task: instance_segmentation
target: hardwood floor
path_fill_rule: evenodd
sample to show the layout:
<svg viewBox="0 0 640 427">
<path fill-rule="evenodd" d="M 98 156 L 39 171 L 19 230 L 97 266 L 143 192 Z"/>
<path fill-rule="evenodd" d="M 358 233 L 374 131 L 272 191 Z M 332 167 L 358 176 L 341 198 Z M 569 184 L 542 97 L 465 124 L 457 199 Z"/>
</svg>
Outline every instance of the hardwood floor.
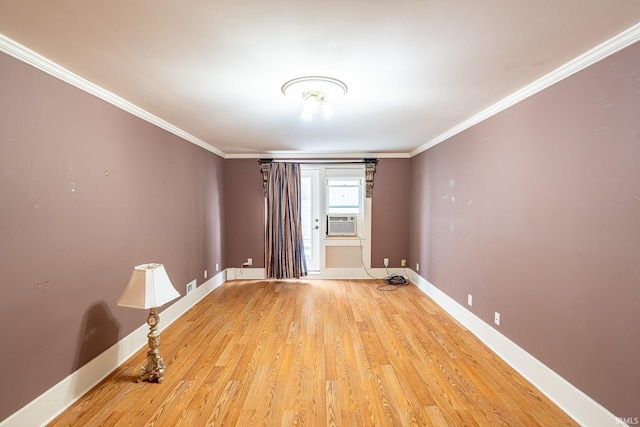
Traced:
<svg viewBox="0 0 640 427">
<path fill-rule="evenodd" d="M 476 426 L 497 425 L 520 426 L 559 426 L 578 425 L 413 285 L 403 286 L 392 292 L 377 290 L 382 281 L 366 280 L 251 281 L 237 280 L 224 283 L 162 333 L 160 349 L 166 365 L 164 384 L 135 382 L 139 367 L 144 361 L 146 349 L 139 352 L 52 422 L 49 426 L 294 426 Z"/>
</svg>

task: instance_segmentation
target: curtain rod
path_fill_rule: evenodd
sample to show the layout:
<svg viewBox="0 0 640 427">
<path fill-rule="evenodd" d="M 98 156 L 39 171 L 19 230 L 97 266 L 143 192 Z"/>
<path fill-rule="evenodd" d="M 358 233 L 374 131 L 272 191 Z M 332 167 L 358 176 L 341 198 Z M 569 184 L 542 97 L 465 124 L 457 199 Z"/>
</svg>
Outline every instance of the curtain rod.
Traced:
<svg viewBox="0 0 640 427">
<path fill-rule="evenodd" d="M 302 159 L 298 160 L 294 159 L 260 159 L 257 161 L 261 164 L 265 163 L 284 162 L 294 162 L 302 164 L 357 164 L 378 163 L 378 159 L 370 158 L 365 158 L 360 160 L 333 160 L 311 159 Z"/>
<path fill-rule="evenodd" d="M 267 197 L 268 193 L 268 185 L 270 164 L 276 162 L 299 162 L 302 164 L 308 163 L 323 164 L 360 164 L 365 165 L 365 177 L 366 185 L 365 198 L 372 198 L 373 180 L 377 165 L 379 159 L 371 158 L 365 158 L 360 160 L 332 160 L 312 159 L 309 161 L 303 161 L 292 159 L 259 159 L 258 161 L 263 177 L 263 186 L 264 196 Z"/>
</svg>

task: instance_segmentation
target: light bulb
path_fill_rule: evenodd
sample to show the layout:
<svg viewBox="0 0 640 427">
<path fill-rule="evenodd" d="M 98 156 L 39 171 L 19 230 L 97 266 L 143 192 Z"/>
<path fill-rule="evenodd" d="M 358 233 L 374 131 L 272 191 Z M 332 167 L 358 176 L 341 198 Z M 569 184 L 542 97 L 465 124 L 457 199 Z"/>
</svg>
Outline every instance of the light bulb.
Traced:
<svg viewBox="0 0 640 427">
<path fill-rule="evenodd" d="M 312 121 L 313 115 L 318 111 L 317 99 L 315 95 L 310 95 L 305 97 L 305 105 L 303 109 L 302 113 L 300 117 L 303 120 L 308 121 Z"/>
<path fill-rule="evenodd" d="M 332 104 L 329 104 L 331 103 L 325 101 L 325 102 L 322 103 L 322 110 L 325 118 L 329 118 L 334 114 L 335 110 L 335 109 Z"/>
</svg>

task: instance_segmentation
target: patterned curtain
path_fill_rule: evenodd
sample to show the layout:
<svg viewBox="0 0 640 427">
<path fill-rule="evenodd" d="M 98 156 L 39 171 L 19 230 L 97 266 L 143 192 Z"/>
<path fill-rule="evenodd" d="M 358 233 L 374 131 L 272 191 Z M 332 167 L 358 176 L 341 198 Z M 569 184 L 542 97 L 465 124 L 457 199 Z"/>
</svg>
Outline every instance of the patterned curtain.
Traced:
<svg viewBox="0 0 640 427">
<path fill-rule="evenodd" d="M 266 274 L 268 278 L 282 279 L 287 278 L 299 278 L 307 274 L 301 223 L 300 188 L 300 164 L 285 162 L 271 162 L 269 167 L 266 198 L 267 202 L 266 237 L 265 241 L 266 265 Z"/>
</svg>

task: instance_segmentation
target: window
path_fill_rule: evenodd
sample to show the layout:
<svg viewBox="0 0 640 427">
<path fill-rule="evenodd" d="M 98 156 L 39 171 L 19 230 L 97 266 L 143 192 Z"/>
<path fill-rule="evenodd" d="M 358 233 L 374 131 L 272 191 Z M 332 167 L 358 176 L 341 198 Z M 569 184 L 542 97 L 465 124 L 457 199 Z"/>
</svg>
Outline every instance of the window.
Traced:
<svg viewBox="0 0 640 427">
<path fill-rule="evenodd" d="M 301 177 L 301 221 L 305 255 L 307 259 L 312 259 L 315 257 L 313 241 L 313 236 L 314 224 L 313 219 L 318 217 L 318 214 L 314 214 L 313 208 L 315 203 L 313 199 L 313 187 L 312 176 L 308 175 L 306 170 L 302 170 Z M 316 271 L 319 268 L 315 268 Z"/>
<path fill-rule="evenodd" d="M 329 177 L 327 180 L 327 186 L 326 190 L 327 196 L 327 213 L 331 214 L 340 213 L 361 215 L 362 211 L 362 206 L 363 202 L 362 195 L 362 179 L 357 177 Z"/>
</svg>

